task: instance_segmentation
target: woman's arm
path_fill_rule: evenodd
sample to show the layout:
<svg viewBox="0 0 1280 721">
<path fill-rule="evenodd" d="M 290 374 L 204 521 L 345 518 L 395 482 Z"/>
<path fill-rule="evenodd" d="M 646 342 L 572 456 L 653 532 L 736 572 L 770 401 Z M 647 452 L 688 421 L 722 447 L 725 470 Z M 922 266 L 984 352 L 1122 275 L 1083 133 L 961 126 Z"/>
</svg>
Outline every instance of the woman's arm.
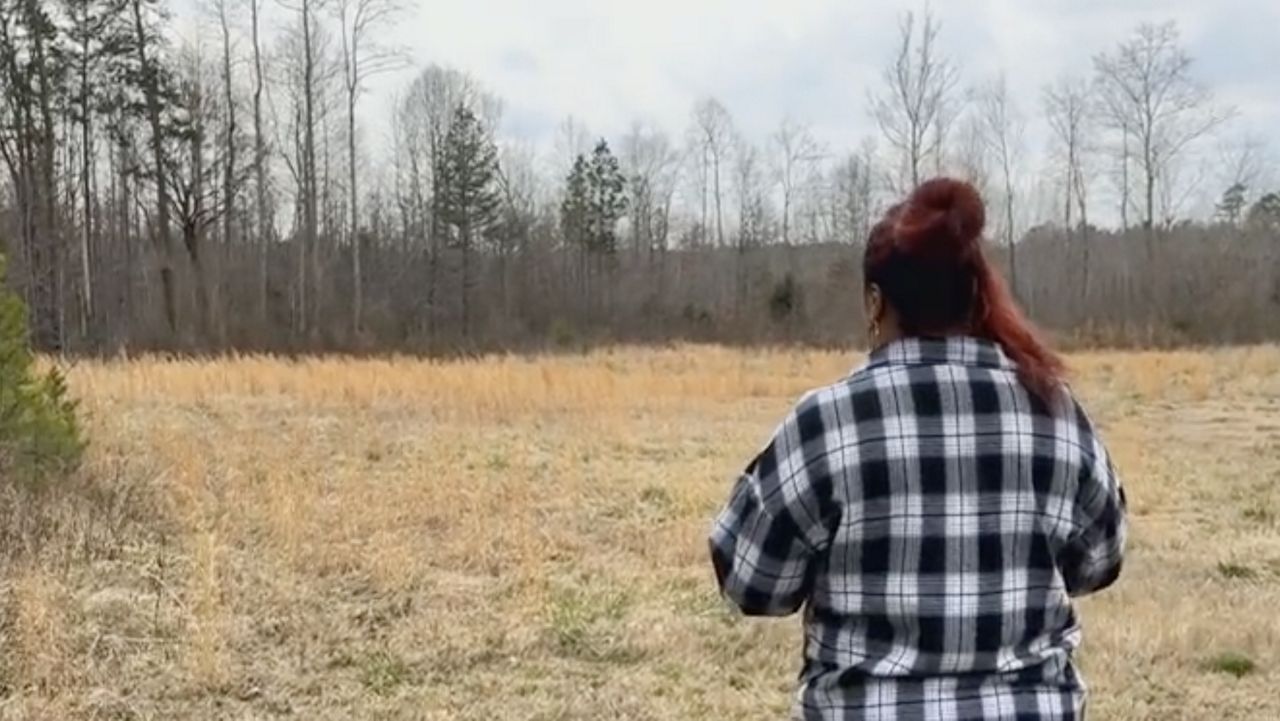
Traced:
<svg viewBox="0 0 1280 721">
<path fill-rule="evenodd" d="M 1126 503 L 1124 489 L 1107 452 L 1084 412 L 1077 407 L 1082 435 L 1080 439 L 1082 447 L 1078 489 L 1073 511 L 1077 532 L 1060 554 L 1059 563 L 1068 591 L 1073 596 L 1081 596 L 1104 589 L 1114 583 L 1121 571 L 1127 532 Z"/>
<path fill-rule="evenodd" d="M 831 479 L 826 452 L 828 429 L 820 403 L 811 395 L 785 420 L 768 446 L 748 466 L 735 485 L 728 503 L 715 521 L 710 540 L 712 562 L 723 595 L 747 615 L 785 616 L 798 610 L 809 595 L 814 558 L 829 544 L 829 532 L 823 520 L 831 515 Z"/>
</svg>

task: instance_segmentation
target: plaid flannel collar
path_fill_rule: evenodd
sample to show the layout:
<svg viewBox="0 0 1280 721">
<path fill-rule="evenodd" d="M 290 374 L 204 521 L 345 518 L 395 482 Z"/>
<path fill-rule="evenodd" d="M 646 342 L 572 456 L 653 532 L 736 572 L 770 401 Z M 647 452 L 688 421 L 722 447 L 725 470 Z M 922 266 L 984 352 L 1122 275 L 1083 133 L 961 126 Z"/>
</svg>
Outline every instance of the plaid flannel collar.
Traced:
<svg viewBox="0 0 1280 721">
<path fill-rule="evenodd" d="M 940 338 L 913 337 L 898 340 L 882 346 L 871 353 L 865 366 L 866 369 L 899 365 L 956 365 L 1015 370 L 1017 366 L 997 343 L 989 340 L 967 336 L 952 336 Z"/>
</svg>

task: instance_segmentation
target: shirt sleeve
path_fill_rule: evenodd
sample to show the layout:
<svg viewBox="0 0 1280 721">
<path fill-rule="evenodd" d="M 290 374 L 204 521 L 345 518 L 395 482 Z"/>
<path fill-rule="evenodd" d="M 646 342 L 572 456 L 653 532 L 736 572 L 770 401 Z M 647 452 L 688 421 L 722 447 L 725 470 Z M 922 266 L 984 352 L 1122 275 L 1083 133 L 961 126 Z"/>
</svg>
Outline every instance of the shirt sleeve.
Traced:
<svg viewBox="0 0 1280 721">
<path fill-rule="evenodd" d="M 721 591 L 730 602 L 747 615 L 783 616 L 796 612 L 803 605 L 811 589 L 815 561 L 829 544 L 830 531 L 824 521 L 830 517 L 830 477 L 825 453 L 827 426 L 822 420 L 822 408 L 814 401 L 803 402 L 781 425 L 772 440 L 737 479 L 728 502 L 715 521 L 710 538 L 711 559 Z"/>
<path fill-rule="evenodd" d="M 1123 486 L 1106 450 L 1083 411 L 1078 411 L 1084 435 L 1080 439 L 1084 448 L 1074 511 L 1077 530 L 1061 554 L 1059 564 L 1069 593 L 1073 596 L 1082 596 L 1105 589 L 1116 581 L 1121 571 L 1127 533 L 1127 503 Z"/>
</svg>

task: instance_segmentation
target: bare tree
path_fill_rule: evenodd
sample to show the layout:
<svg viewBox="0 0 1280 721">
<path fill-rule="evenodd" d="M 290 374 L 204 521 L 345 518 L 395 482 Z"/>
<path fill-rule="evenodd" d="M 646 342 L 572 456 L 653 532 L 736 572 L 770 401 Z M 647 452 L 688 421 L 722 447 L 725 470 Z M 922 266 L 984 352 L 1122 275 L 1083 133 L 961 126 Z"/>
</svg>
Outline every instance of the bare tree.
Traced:
<svg viewBox="0 0 1280 721">
<path fill-rule="evenodd" d="M 148 18 L 151 3 L 146 0 L 130 0 L 135 32 L 134 39 L 148 123 L 150 127 L 150 141 L 156 188 L 155 216 L 152 235 L 160 270 L 165 317 L 170 334 L 174 335 L 178 332 L 170 212 L 169 186 L 162 179 L 168 164 L 164 139 L 165 135 L 162 123 L 161 70 L 155 56 L 155 45 L 158 41 Z"/>
<path fill-rule="evenodd" d="M 260 320 L 265 323 L 268 316 L 269 249 L 274 239 L 273 209 L 269 202 L 269 190 L 267 176 L 267 156 L 268 152 L 267 137 L 263 119 L 263 99 L 265 88 L 261 34 L 262 0 L 248 0 L 250 12 L 253 68 L 253 121 L 254 143 L 253 165 L 255 193 L 255 241 L 258 246 L 259 275 L 258 284 Z"/>
<path fill-rule="evenodd" d="M 989 194 L 992 172 L 984 128 L 981 118 L 976 114 L 970 113 L 959 123 L 952 149 L 950 153 L 955 171 L 960 177 L 973 185 L 984 198 Z"/>
<path fill-rule="evenodd" d="M 95 318 L 93 258 L 95 239 L 101 234 L 95 211 L 96 190 L 95 183 L 98 143 L 95 123 L 109 93 L 102 87 L 124 66 L 124 57 L 129 51 L 128 25 L 121 21 L 126 8 L 121 0 L 98 2 L 94 0 L 61 0 L 68 18 L 66 35 L 69 42 L 67 57 L 76 90 L 67 108 L 79 129 L 79 193 L 83 202 L 80 233 L 80 331 L 82 337 L 88 335 Z"/>
<path fill-rule="evenodd" d="M 780 188 L 782 204 L 781 227 L 782 242 L 786 245 L 791 245 L 791 220 L 797 193 L 814 182 L 818 164 L 824 156 L 824 152 L 807 126 L 788 118 L 784 120 L 779 128 L 770 138 L 772 154 L 773 174 Z"/>
<path fill-rule="evenodd" d="M 223 96 L 222 108 L 225 120 L 223 129 L 224 133 L 223 145 L 225 156 L 223 166 L 222 189 L 225 207 L 223 234 L 223 243 L 233 243 L 235 221 L 236 190 L 234 181 L 237 174 L 237 103 L 234 93 L 233 58 L 234 46 L 231 34 L 231 20 L 228 0 L 213 0 L 221 37 L 221 68 Z"/>
<path fill-rule="evenodd" d="M 1078 232 L 1077 239 L 1081 252 L 1081 297 L 1087 297 L 1089 292 L 1090 272 L 1088 201 L 1089 197 L 1088 160 L 1093 150 L 1090 141 L 1092 132 L 1091 91 L 1088 82 L 1081 79 L 1064 77 L 1044 89 L 1042 99 L 1045 116 L 1052 135 L 1054 153 L 1062 164 L 1064 200 L 1063 209 L 1063 228 L 1068 237 L 1073 237 L 1073 211 L 1078 209 Z"/>
<path fill-rule="evenodd" d="M 328 156 L 321 144 L 327 145 L 326 121 L 329 110 L 326 93 L 339 70 L 333 61 L 329 35 L 319 21 L 325 0 L 298 0 L 298 4 L 283 6 L 296 15 L 296 22 L 286 37 L 287 91 L 290 96 L 291 152 L 283 154 L 297 187 L 296 226 L 300 231 L 296 235 L 295 329 L 297 333 L 314 338 L 319 331 L 317 326 L 322 303 L 320 225 L 323 200 L 320 190 L 329 188 L 328 183 L 322 183 L 322 173 L 327 176 Z M 319 167 L 322 153 L 326 168 Z"/>
<path fill-rule="evenodd" d="M 679 166 L 679 156 L 667 135 L 657 128 L 637 123 L 623 139 L 620 148 L 620 159 L 628 175 L 630 222 L 633 252 L 646 253 L 652 261 L 655 253 L 666 249 L 672 202 Z"/>
<path fill-rule="evenodd" d="M 223 125 L 221 197 L 222 241 L 225 250 L 235 244 L 238 217 L 236 212 L 237 198 L 241 189 L 238 151 L 241 139 L 237 119 L 238 102 L 235 96 L 235 86 L 232 61 L 234 49 L 231 32 L 231 9 L 228 4 L 229 0 L 214 0 L 214 9 L 217 16 L 221 37 L 222 115 Z M 220 347 L 224 343 L 225 329 L 225 320 L 222 313 L 218 312 L 212 329 L 217 335 L 217 343 Z M 221 285 L 220 279 L 201 279 L 217 288 Z M 206 324 L 215 319 L 206 306 Z"/>
<path fill-rule="evenodd" d="M 138 230 L 141 201 L 137 170 L 139 164 L 140 117 L 119 100 L 134 89 L 117 86 L 107 91 L 104 128 L 108 148 L 109 184 L 104 201 L 110 211 L 105 245 L 115 251 L 117 262 L 122 271 L 116 275 L 117 282 L 111 290 L 102 289 L 111 302 L 103 304 L 116 308 L 118 312 L 95 316 L 103 326 L 104 341 L 117 348 L 127 344 L 135 325 L 136 297 L 135 276 L 138 240 L 144 235 Z M 128 46 L 127 53 L 132 56 L 133 48 Z"/>
<path fill-rule="evenodd" d="M 1155 230 L 1159 184 L 1171 184 L 1176 164 L 1192 145 L 1230 117 L 1234 113 L 1214 106 L 1211 92 L 1191 75 L 1193 60 L 1180 45 L 1180 35 L 1175 22 L 1162 24 L 1143 24 L 1112 52 L 1095 55 L 1094 62 L 1103 116 L 1110 127 L 1121 134 L 1127 187 L 1127 167 L 1131 141 L 1142 178 L 1143 202 L 1142 222 L 1150 239 Z"/>
<path fill-rule="evenodd" d="M 93 122 L 96 112 L 92 106 L 94 93 L 89 66 L 99 60 L 93 46 L 96 37 L 103 35 L 110 21 L 108 16 L 90 17 L 90 4 L 86 2 L 68 3 L 68 10 L 74 21 L 72 37 L 77 46 L 77 74 L 81 154 L 81 190 L 84 202 L 81 233 L 81 281 L 82 285 L 81 336 L 87 336 L 94 316 L 94 307 L 91 257 L 94 231 L 93 204 L 93 184 L 95 145 Z"/>
<path fill-rule="evenodd" d="M 1017 294 L 1017 270 L 1016 253 L 1017 225 L 1015 219 L 1015 210 L 1017 203 L 1017 174 L 1021 159 L 1025 129 L 1025 121 L 1009 95 L 1006 78 L 1002 74 L 979 90 L 977 94 L 978 103 L 976 116 L 987 151 L 994 158 L 999 176 L 1003 209 L 1001 229 L 1009 253 L 1010 287 Z"/>
<path fill-rule="evenodd" d="M 884 88 L 880 93 L 869 97 L 872 115 L 879 127 L 889 149 L 894 155 L 891 182 L 895 191 L 901 193 L 919 184 L 926 165 L 931 161 L 940 167 L 950 125 L 956 114 L 955 92 L 959 79 L 959 69 L 936 47 L 941 24 L 926 8 L 917 34 L 915 13 L 905 13 L 900 23 L 899 43 L 893 59 L 883 72 Z"/>
<path fill-rule="evenodd" d="M 874 143 L 868 139 L 861 146 L 858 152 L 848 154 L 833 167 L 830 189 L 833 240 L 846 243 L 865 242 L 869 235 L 874 219 L 874 202 L 876 169 L 874 160 L 875 152 Z"/>
<path fill-rule="evenodd" d="M 554 156 L 550 169 L 552 174 L 557 177 L 562 177 L 567 173 L 574 163 L 577 157 L 587 155 L 591 152 L 593 139 L 588 128 L 581 120 L 569 115 L 558 125 L 554 141 L 553 152 Z"/>
<path fill-rule="evenodd" d="M 293 9 L 298 15 L 298 49 L 300 69 L 296 94 L 295 122 L 300 126 L 295 137 L 299 136 L 298 161 L 295 174 L 299 182 L 301 206 L 301 238 L 298 244 L 298 309 L 299 331 L 308 332 L 307 258 L 318 251 L 318 195 L 316 161 L 317 51 L 316 11 L 317 0 L 301 0 Z M 313 283 L 312 293 L 319 294 Z"/>
<path fill-rule="evenodd" d="M 1064 197 L 1063 212 L 1063 227 L 1070 233 L 1073 227 L 1073 215 L 1077 210 L 1080 227 L 1086 229 L 1088 222 L 1088 180 L 1086 176 L 1087 158 L 1091 151 L 1089 137 L 1091 133 L 1090 90 L 1088 82 L 1075 78 L 1063 77 L 1053 84 L 1045 87 L 1042 96 L 1044 114 L 1052 136 L 1054 151 L 1062 165 Z"/>
<path fill-rule="evenodd" d="M 199 312 L 199 334 L 205 342 L 219 347 L 224 343 L 220 299 L 214 292 L 218 282 L 216 275 L 220 269 L 209 265 L 206 232 L 233 213 L 235 200 L 248 177 L 248 168 L 236 166 L 234 159 L 245 140 L 241 134 L 225 133 L 225 127 L 234 124 L 234 115 L 220 105 L 227 99 L 217 97 L 211 90 L 214 82 L 198 48 L 182 48 L 176 80 L 177 90 L 167 111 L 169 130 L 167 156 L 169 160 L 162 181 L 167 184 L 172 216 L 177 220 L 192 272 L 191 279 Z M 224 125 L 221 135 L 215 124 L 220 118 Z"/>
<path fill-rule="evenodd" d="M 762 167 L 759 150 L 749 142 L 739 138 L 734 154 L 735 165 L 733 175 L 735 188 L 739 203 L 739 214 L 736 238 L 736 262 L 734 302 L 735 312 L 741 313 L 746 300 L 747 282 L 747 255 L 750 250 L 763 244 L 767 233 L 766 208 Z"/>
<path fill-rule="evenodd" d="M 690 228 L 680 236 L 682 247 L 691 247 L 708 245 L 709 234 L 710 182 L 710 170 L 706 152 L 698 138 L 696 130 L 691 129 L 686 135 L 686 140 L 682 150 L 681 164 L 683 169 L 682 176 L 687 182 L 682 188 L 682 206 L 690 206 Z"/>
<path fill-rule="evenodd" d="M 731 117 L 723 105 L 715 98 L 704 98 L 696 104 L 693 112 L 694 132 L 704 171 L 702 175 L 710 181 L 703 186 L 703 230 L 707 228 L 706 191 L 711 190 L 714 205 L 717 247 L 724 247 L 724 234 L 721 185 L 722 169 L 734 144 L 736 135 Z"/>
<path fill-rule="evenodd" d="M 362 253 L 359 231 L 359 195 L 358 191 L 356 105 L 369 77 L 401 67 L 404 61 L 402 54 L 377 43 L 376 34 L 383 27 L 392 22 L 402 9 L 398 0 L 337 0 L 337 13 L 341 28 L 343 81 L 346 93 L 349 213 L 349 240 L 351 247 L 353 292 L 352 297 L 352 331 L 358 336 L 362 329 L 364 290 L 363 286 Z"/>
<path fill-rule="evenodd" d="M 1214 166 L 1218 169 L 1216 181 L 1223 189 L 1239 188 L 1242 194 L 1247 195 L 1249 190 L 1257 190 L 1265 186 L 1270 180 L 1267 171 L 1275 165 L 1274 159 L 1270 156 L 1266 140 L 1262 136 L 1252 133 L 1246 132 L 1227 138 L 1223 138 L 1217 143 Z"/>
<path fill-rule="evenodd" d="M 508 144 L 500 148 L 497 172 L 497 185 L 501 196 L 500 227 L 488 236 L 488 246 L 498 261 L 499 305 L 504 317 L 509 317 L 515 310 L 511 303 L 512 267 L 516 258 L 529 250 L 537 217 L 539 195 L 541 188 L 535 167 L 535 151 L 531 146 L 523 144 Z"/>
</svg>

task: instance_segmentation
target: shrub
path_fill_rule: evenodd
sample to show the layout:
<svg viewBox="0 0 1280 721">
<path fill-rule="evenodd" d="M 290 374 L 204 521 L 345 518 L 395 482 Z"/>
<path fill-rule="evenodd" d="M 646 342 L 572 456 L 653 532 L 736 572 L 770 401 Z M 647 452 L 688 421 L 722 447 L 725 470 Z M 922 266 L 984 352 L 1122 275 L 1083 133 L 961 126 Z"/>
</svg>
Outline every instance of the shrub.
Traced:
<svg viewBox="0 0 1280 721">
<path fill-rule="evenodd" d="M 1224 652 L 1205 661 L 1203 665 L 1206 670 L 1229 675 L 1239 678 L 1246 676 L 1257 670 L 1257 665 L 1250 657 L 1234 652 Z"/>
<path fill-rule="evenodd" d="M 771 318 L 776 322 L 780 323 L 788 320 L 798 313 L 802 304 L 802 290 L 792 275 L 788 273 L 784 277 L 782 281 L 774 285 L 769 300 L 769 310 Z"/>
<path fill-rule="evenodd" d="M 38 489 L 53 478 L 74 470 L 83 454 L 84 444 L 76 418 L 76 403 L 69 398 L 65 379 L 56 369 L 41 374 L 35 367 L 35 359 L 29 343 L 26 306 L 11 290 L 0 287 L 0 479 Z M 0 278 L 4 277 L 4 261 L 0 256 Z"/>
<path fill-rule="evenodd" d="M 1219 562 L 1217 567 L 1219 572 L 1224 578 L 1233 579 L 1253 579 L 1257 577 L 1257 572 L 1249 566 L 1233 562 Z"/>
<path fill-rule="evenodd" d="M 570 323 L 562 319 L 557 319 L 552 322 L 549 332 L 550 338 L 552 342 L 557 349 L 564 350 L 569 349 L 577 343 L 577 336 L 573 327 Z"/>
</svg>

